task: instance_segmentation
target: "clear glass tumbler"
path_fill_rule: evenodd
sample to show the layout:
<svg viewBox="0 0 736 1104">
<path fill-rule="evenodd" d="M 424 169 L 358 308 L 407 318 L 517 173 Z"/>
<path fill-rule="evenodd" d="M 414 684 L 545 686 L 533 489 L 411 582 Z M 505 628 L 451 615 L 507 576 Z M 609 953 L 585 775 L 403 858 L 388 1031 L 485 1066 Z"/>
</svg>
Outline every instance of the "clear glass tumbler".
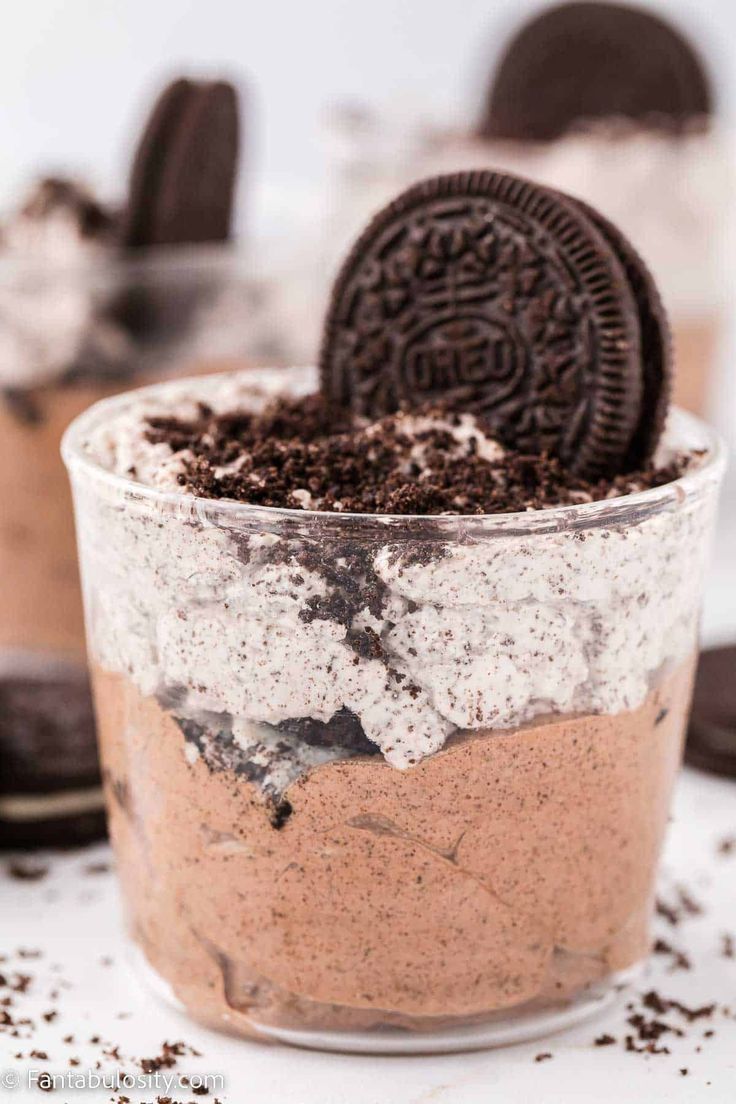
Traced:
<svg viewBox="0 0 736 1104">
<path fill-rule="evenodd" d="M 0 265 L 0 573 L 0 757 L 9 772 L 29 780 L 21 802 L 0 788 L 0 833 L 6 843 L 24 845 L 37 839 L 37 821 L 49 812 L 49 831 L 52 835 L 55 804 L 44 791 L 58 789 L 58 757 L 76 760 L 78 769 L 72 783 L 79 807 L 89 815 L 76 823 L 78 839 L 99 834 L 105 822 L 95 756 L 87 752 L 93 723 L 84 652 L 84 630 L 70 492 L 59 450 L 62 433 L 75 416 L 101 398 L 152 380 L 246 364 L 254 358 L 279 363 L 293 353 L 283 290 L 277 294 L 277 281 L 239 250 L 222 246 L 158 249 L 129 259 L 54 267 L 16 263 Z"/>
<path fill-rule="evenodd" d="M 340 1051 L 411 1052 L 473 1048 L 525 1039 L 574 1022 L 599 1007 L 648 955 L 655 876 L 689 703 L 703 578 L 724 457 L 706 427 L 683 413 L 673 417 L 670 441 L 705 451 L 700 468 L 667 486 L 603 502 L 489 517 L 381 517 L 268 509 L 148 488 L 105 470 L 92 458 L 87 442 L 132 401 L 125 396 L 98 405 L 75 422 L 63 443 L 74 491 L 89 644 L 111 828 L 132 936 L 156 985 L 199 1020 L 229 1031 Z M 148 388 L 157 407 L 177 392 Z"/>
</svg>

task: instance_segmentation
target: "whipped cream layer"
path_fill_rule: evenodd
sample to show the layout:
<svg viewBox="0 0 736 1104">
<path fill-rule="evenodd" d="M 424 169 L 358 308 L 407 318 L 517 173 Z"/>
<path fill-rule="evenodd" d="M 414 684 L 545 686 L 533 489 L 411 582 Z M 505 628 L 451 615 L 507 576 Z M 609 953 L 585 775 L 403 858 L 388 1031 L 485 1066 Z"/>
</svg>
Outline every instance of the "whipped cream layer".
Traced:
<svg viewBox="0 0 736 1104">
<path fill-rule="evenodd" d="M 625 122 L 607 122 L 548 143 L 477 140 L 460 131 L 443 132 L 406 121 L 403 129 L 392 119 L 381 144 L 375 138 L 384 128 L 384 117 L 373 117 L 341 136 L 335 169 L 342 183 L 334 200 L 334 217 L 341 239 L 350 240 L 370 215 L 403 188 L 424 177 L 466 169 L 490 168 L 515 173 L 585 200 L 609 218 L 630 239 L 650 267 L 668 309 L 697 316 L 723 306 L 728 286 L 725 233 L 733 218 L 734 154 L 726 135 L 714 128 L 680 137 L 638 128 Z"/>
<path fill-rule="evenodd" d="M 574 529 L 575 505 L 547 531 L 525 532 L 521 522 L 485 532 L 477 519 L 431 519 L 367 518 L 364 535 L 358 521 L 333 515 L 297 515 L 194 498 L 179 489 L 169 446 L 146 441 L 144 420 L 152 415 L 192 416 L 200 399 L 216 410 L 263 406 L 289 382 L 290 393 L 308 393 L 315 385 L 313 372 L 228 376 L 149 389 L 95 417 L 81 448 L 101 468 L 124 475 L 134 470 L 137 483 L 89 479 L 84 468 L 73 471 L 91 648 L 101 668 L 129 676 L 143 694 L 176 703 L 177 717 L 220 719 L 240 747 L 268 756 L 282 740 L 278 726 L 300 718 L 329 723 L 342 709 L 354 715 L 390 764 L 403 769 L 437 751 L 455 734 L 517 726 L 547 714 L 611 713 L 638 708 L 655 681 L 695 647 L 700 590 L 716 494 L 702 493 L 649 516 L 606 524 L 597 504 L 597 523 Z M 343 597 L 357 587 L 366 600 L 345 618 Z M 378 647 L 357 650 L 351 642 L 369 629 Z M 307 765 L 303 756 L 294 760 L 292 777 Z M 153 496 L 141 484 L 175 493 Z M 280 764 L 279 788 L 288 781 Z M 664 449 L 683 443 L 668 438 Z"/>
<path fill-rule="evenodd" d="M 115 370 L 130 354 L 130 341 L 125 329 L 101 300 L 104 285 L 100 276 L 100 266 L 112 260 L 116 251 L 111 229 L 112 217 L 83 185 L 71 181 L 49 180 L 38 182 L 18 208 L 0 223 L 0 387 L 19 389 L 44 385 L 59 378 L 80 360 L 97 366 L 100 376 Z"/>
</svg>

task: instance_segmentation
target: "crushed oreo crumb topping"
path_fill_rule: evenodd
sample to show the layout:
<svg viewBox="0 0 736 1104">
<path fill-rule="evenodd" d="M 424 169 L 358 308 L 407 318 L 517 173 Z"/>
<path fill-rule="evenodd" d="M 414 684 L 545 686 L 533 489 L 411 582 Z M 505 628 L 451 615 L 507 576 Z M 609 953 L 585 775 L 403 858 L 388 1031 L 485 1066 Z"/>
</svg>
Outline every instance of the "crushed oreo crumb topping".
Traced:
<svg viewBox="0 0 736 1104">
<path fill-rule="evenodd" d="M 502 449 L 490 441 L 481 419 L 459 414 L 437 405 L 392 415 L 370 425 L 331 408 L 319 393 L 300 398 L 279 397 L 260 412 L 242 410 L 218 414 L 202 403 L 197 416 L 189 420 L 161 416 L 148 418 L 146 436 L 150 443 L 167 445 L 181 460 L 180 485 L 191 493 L 210 499 L 229 499 L 267 507 L 379 514 L 420 515 L 506 513 L 600 500 L 662 485 L 682 475 L 688 460 L 683 456 L 664 467 L 649 466 L 641 471 L 591 483 L 572 474 L 553 455 L 529 455 Z"/>
</svg>

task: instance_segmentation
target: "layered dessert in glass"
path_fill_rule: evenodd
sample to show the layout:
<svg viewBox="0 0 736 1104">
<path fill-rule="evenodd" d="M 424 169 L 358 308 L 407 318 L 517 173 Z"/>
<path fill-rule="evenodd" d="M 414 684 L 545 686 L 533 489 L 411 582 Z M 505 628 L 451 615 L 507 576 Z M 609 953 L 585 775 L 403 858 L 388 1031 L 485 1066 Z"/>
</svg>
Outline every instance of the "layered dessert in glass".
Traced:
<svg viewBox="0 0 736 1104">
<path fill-rule="evenodd" d="M 250 356 L 271 364 L 292 354 L 282 292 L 256 256 L 229 241 L 238 147 L 238 115 L 234 89 L 224 82 L 178 80 L 158 100 L 137 146 L 126 204 L 110 206 L 73 178 L 48 177 L 38 182 L 0 224 L 0 567 L 3 582 L 0 618 L 0 847 L 83 842 L 104 832 L 103 798 L 96 762 L 91 700 L 86 673 L 83 617 L 69 486 L 58 452 L 62 433 L 76 416 L 98 399 L 155 380 L 246 364 Z"/>
<path fill-rule="evenodd" d="M 543 1034 L 598 1009 L 647 957 L 656 870 L 690 697 L 703 578 L 723 460 L 717 441 L 696 419 L 677 413 L 662 431 L 667 373 L 664 320 L 644 270 L 622 238 L 600 236 L 592 213 L 514 178 L 481 173 L 433 180 L 397 200 L 365 232 L 338 279 L 325 327 L 320 390 L 314 370 L 239 373 L 156 386 L 99 404 L 75 422 L 63 443 L 75 496 L 89 645 L 111 829 L 132 937 L 159 989 L 214 1028 L 330 1049 L 411 1052 L 493 1045 Z M 631 291 L 616 256 L 640 277 L 639 321 L 628 315 L 630 347 L 607 326 Z M 588 263 L 606 265 L 611 280 L 602 314 Z M 598 253 L 584 263 L 571 229 Z M 613 377 L 632 374 L 624 397 Z"/>
</svg>

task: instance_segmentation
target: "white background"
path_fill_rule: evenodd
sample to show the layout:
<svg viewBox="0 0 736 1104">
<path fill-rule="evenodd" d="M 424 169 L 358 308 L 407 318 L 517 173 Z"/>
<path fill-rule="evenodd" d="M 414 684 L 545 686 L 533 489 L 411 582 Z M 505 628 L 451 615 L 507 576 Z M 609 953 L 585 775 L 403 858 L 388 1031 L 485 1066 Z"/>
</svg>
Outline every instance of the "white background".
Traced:
<svg viewBox="0 0 736 1104">
<path fill-rule="evenodd" d="M 248 80 L 251 93 L 248 123 L 249 166 L 260 187 L 319 181 L 321 166 L 321 130 L 327 106 L 337 98 L 360 98 L 381 104 L 412 103 L 433 117 L 466 121 L 474 116 L 483 83 L 508 30 L 524 11 L 540 6 L 526 0 L 28 0 L 14 3 L 4 0 L 0 54 L 0 203 L 7 200 L 19 181 L 40 166 L 85 168 L 106 191 L 119 191 L 130 139 L 155 87 L 168 76 L 180 71 L 221 72 Z M 736 4 L 731 0 L 650 0 L 649 6 L 675 17 L 704 43 L 717 71 L 725 117 L 736 119 Z"/>
</svg>

